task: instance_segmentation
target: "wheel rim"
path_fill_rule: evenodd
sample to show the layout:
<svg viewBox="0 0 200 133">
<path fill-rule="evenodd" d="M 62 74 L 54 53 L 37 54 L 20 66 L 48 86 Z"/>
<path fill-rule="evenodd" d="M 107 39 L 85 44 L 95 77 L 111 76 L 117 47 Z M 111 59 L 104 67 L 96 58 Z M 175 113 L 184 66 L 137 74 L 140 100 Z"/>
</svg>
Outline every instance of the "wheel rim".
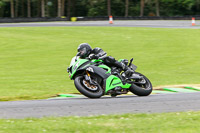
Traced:
<svg viewBox="0 0 200 133">
<path fill-rule="evenodd" d="M 149 81 L 144 77 L 143 78 L 141 81 L 138 82 L 146 82 L 143 84 L 136 84 L 139 86 L 143 88 L 143 89 L 147 89 L 147 90 L 151 88 Z"/>
<path fill-rule="evenodd" d="M 97 91 L 98 89 L 98 87 L 94 85 L 92 85 L 87 81 L 84 79 L 83 80 L 83 85 L 88 89 L 92 91 Z"/>
</svg>

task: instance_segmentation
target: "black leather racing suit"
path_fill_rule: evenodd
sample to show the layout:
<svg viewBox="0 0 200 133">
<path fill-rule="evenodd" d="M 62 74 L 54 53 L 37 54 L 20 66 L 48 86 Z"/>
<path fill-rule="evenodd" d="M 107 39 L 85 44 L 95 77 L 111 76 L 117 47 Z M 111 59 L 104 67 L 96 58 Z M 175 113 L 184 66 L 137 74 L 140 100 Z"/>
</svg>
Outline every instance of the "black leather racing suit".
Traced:
<svg viewBox="0 0 200 133">
<path fill-rule="evenodd" d="M 101 58 L 102 59 L 104 63 L 110 67 L 114 66 L 120 68 L 121 68 L 125 71 L 128 69 L 126 65 L 125 64 L 120 62 L 116 60 L 111 56 L 107 56 L 107 53 L 100 48 L 96 47 L 98 48 L 94 48 L 91 52 L 89 56 L 89 57 L 94 54 L 96 59 Z"/>
</svg>

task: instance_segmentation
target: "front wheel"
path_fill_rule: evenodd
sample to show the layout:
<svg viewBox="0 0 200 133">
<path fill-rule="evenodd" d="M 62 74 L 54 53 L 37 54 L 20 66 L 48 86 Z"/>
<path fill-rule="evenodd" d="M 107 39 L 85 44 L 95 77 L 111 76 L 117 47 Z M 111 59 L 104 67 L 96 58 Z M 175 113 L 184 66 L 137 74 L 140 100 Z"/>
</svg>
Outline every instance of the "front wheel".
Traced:
<svg viewBox="0 0 200 133">
<path fill-rule="evenodd" d="M 77 76 L 74 81 L 74 83 L 78 91 L 82 94 L 89 98 L 100 98 L 103 94 L 104 93 L 103 90 L 100 85 L 90 85 L 90 83 L 86 80 L 85 80 L 84 76 Z"/>
<path fill-rule="evenodd" d="M 149 79 L 147 77 L 140 73 L 136 72 L 134 73 L 142 77 L 143 77 L 143 78 L 136 81 L 137 82 L 138 82 L 138 84 L 136 83 L 131 85 L 132 86 L 128 89 L 134 94 L 140 96 L 147 96 L 151 94 L 153 88 L 151 83 Z"/>
</svg>

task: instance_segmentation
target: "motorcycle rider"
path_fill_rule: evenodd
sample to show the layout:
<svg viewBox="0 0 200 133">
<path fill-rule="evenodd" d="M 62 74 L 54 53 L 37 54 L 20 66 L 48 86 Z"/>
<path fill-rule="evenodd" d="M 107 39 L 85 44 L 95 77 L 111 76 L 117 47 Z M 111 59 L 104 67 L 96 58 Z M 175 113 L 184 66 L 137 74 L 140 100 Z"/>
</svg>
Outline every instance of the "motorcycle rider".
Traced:
<svg viewBox="0 0 200 133">
<path fill-rule="evenodd" d="M 90 59 L 96 59 L 101 58 L 105 64 L 111 67 L 114 66 L 118 68 L 120 68 L 124 71 L 127 76 L 133 74 L 133 70 L 132 70 L 127 66 L 128 62 L 128 60 L 124 61 L 127 63 L 120 62 L 116 60 L 111 56 L 107 56 L 107 53 L 102 50 L 102 49 L 97 47 L 93 49 L 91 47 L 88 43 L 81 43 L 78 47 L 78 51 L 77 56 L 80 56 L 80 58 L 84 58 L 83 59 L 88 57 Z"/>
</svg>

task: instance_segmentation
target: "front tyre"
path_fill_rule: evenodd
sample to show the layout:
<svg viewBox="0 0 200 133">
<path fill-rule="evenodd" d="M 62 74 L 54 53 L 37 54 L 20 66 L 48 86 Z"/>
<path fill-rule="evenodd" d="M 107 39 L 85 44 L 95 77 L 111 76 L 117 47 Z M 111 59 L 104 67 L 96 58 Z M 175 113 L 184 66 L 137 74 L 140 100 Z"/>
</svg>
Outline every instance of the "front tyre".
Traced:
<svg viewBox="0 0 200 133">
<path fill-rule="evenodd" d="M 134 94 L 140 96 L 147 96 L 151 94 L 153 88 L 151 83 L 149 79 L 147 77 L 140 73 L 136 72 L 135 73 L 135 74 L 139 74 L 138 75 L 143 77 L 144 78 L 140 81 L 135 81 L 138 82 L 138 85 L 137 83 L 130 85 L 132 86 L 128 89 Z M 143 83 L 141 82 L 146 82 L 143 84 L 139 84 L 140 82 Z"/>
<path fill-rule="evenodd" d="M 88 83 L 85 82 L 87 82 L 84 77 L 85 76 L 77 76 L 74 81 L 74 83 L 78 91 L 82 94 L 89 98 L 99 98 L 104 94 L 103 90 L 100 85 L 95 85 L 97 86 L 91 85 L 91 87 L 88 85 L 90 85 L 88 81 Z M 87 85 L 89 86 L 86 86 Z"/>
</svg>

